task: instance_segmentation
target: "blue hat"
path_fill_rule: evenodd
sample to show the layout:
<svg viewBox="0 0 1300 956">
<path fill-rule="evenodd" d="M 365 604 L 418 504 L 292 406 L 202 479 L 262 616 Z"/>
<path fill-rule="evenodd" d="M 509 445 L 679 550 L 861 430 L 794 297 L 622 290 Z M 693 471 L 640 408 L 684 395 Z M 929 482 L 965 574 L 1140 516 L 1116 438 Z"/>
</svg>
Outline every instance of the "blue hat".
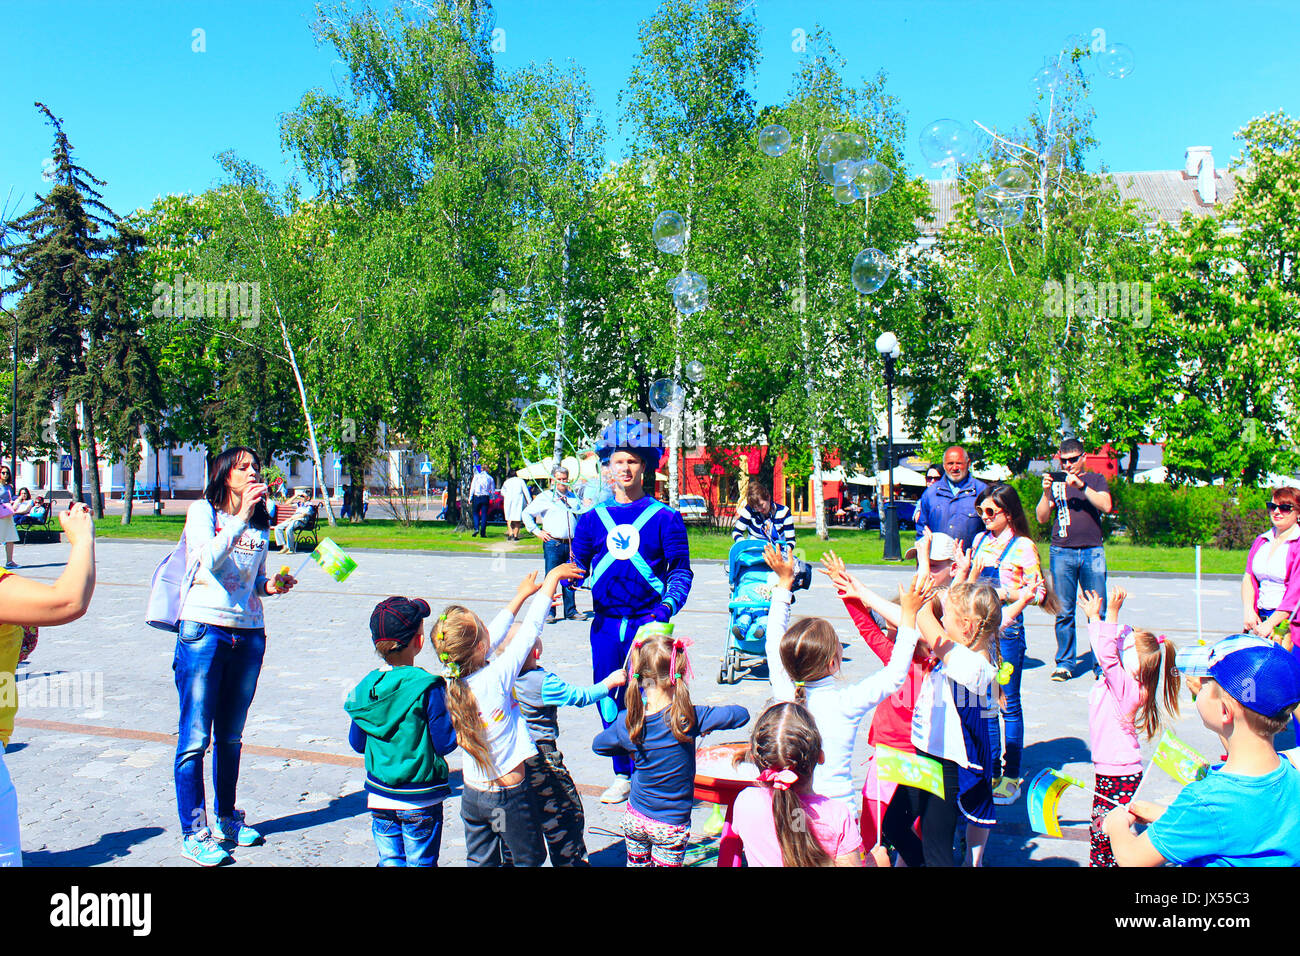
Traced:
<svg viewBox="0 0 1300 956">
<path fill-rule="evenodd" d="M 1280 646 L 1270 643 L 1267 647 L 1245 646 L 1225 654 L 1210 665 L 1209 676 L 1227 693 L 1247 708 L 1268 717 L 1276 717 L 1300 704 L 1300 661 Z"/>
<path fill-rule="evenodd" d="M 645 462 L 648 471 L 658 467 L 664 446 L 663 437 L 655 427 L 643 418 L 629 417 L 611 423 L 602 432 L 595 445 L 595 452 L 602 464 L 607 464 L 615 451 L 625 451 L 637 455 Z"/>
<path fill-rule="evenodd" d="M 1270 639 L 1246 633 L 1226 637 L 1211 645 L 1194 645 L 1184 650 L 1180 647 L 1176 661 L 1176 667 L 1183 676 L 1201 678 L 1210 677 L 1210 667 L 1228 654 L 1245 647 L 1267 647 L 1273 643 Z"/>
</svg>

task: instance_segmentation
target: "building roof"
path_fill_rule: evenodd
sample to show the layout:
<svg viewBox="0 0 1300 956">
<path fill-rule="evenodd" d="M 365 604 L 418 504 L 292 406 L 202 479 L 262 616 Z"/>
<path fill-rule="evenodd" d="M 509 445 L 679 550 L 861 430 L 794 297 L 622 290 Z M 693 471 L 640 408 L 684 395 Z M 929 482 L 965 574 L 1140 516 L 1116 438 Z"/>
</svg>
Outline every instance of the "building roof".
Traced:
<svg viewBox="0 0 1300 956">
<path fill-rule="evenodd" d="M 1107 173 L 1103 176 L 1114 182 L 1123 200 L 1135 200 L 1148 217 L 1148 223 L 1178 223 L 1186 211 L 1198 218 L 1220 211 L 1235 195 L 1236 179 L 1230 170 L 1214 171 L 1216 199 L 1214 205 L 1204 202 L 1197 191 L 1197 177 L 1189 175 L 1182 170 L 1171 170 Z M 928 181 L 933 222 L 918 218 L 916 225 L 921 234 L 935 234 L 953 220 L 961 200 L 960 185 L 956 180 Z"/>
</svg>

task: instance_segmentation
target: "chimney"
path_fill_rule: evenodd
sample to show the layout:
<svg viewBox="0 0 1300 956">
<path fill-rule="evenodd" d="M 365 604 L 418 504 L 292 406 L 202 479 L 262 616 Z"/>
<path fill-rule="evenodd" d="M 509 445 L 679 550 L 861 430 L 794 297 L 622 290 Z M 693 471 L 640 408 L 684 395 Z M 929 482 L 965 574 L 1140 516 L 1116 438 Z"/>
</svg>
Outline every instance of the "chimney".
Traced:
<svg viewBox="0 0 1300 956">
<path fill-rule="evenodd" d="M 1212 206 L 1216 204 L 1217 195 L 1213 157 L 1211 148 L 1207 146 L 1196 146 L 1187 148 L 1185 156 L 1185 174 L 1187 178 L 1196 177 L 1196 191 L 1200 200 L 1203 204 Z"/>
<path fill-rule="evenodd" d="M 1185 152 L 1185 176 L 1190 179 L 1197 176 L 1203 158 L 1211 157 L 1212 149 L 1208 146 L 1189 146 Z"/>
</svg>

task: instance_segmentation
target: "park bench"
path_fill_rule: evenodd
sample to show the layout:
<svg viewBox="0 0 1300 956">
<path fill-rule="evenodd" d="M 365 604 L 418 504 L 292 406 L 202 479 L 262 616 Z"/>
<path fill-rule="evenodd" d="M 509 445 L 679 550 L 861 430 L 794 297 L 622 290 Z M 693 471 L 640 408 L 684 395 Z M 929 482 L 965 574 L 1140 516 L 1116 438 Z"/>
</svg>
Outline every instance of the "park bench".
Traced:
<svg viewBox="0 0 1300 956">
<path fill-rule="evenodd" d="M 20 523 L 16 522 L 16 527 L 21 544 L 58 542 L 61 531 L 61 527 L 57 519 L 55 505 L 47 500 L 45 507 L 45 516 L 43 521 L 32 522 L 26 521 Z"/>
<path fill-rule="evenodd" d="M 318 543 L 317 534 L 317 521 L 319 506 L 313 508 L 308 518 L 294 529 L 294 545 L 296 551 L 309 551 L 314 550 Z M 276 504 L 274 514 L 272 518 L 272 526 L 278 525 L 290 519 L 296 510 L 294 506 L 286 504 Z M 310 547 L 305 546 L 309 543 Z"/>
</svg>

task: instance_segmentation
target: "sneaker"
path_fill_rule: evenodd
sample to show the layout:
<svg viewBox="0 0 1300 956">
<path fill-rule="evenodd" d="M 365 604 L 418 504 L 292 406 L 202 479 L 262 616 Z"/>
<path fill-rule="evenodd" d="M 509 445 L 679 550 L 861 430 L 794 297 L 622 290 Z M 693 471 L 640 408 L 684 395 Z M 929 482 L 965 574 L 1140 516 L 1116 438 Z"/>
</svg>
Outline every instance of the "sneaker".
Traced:
<svg viewBox="0 0 1300 956">
<path fill-rule="evenodd" d="M 765 639 L 766 631 L 764 626 L 761 625 L 753 629 L 753 641 L 761 641 Z"/>
<path fill-rule="evenodd" d="M 996 805 L 1005 806 L 1013 804 L 1018 798 L 1021 792 L 1022 780 L 1016 778 L 1000 777 L 994 782 L 993 793 L 993 800 Z"/>
<path fill-rule="evenodd" d="M 567 615 L 566 616 L 566 620 L 584 622 L 590 620 L 593 616 L 591 612 L 582 611 Z"/>
<path fill-rule="evenodd" d="M 5 569 L 11 570 L 20 568 L 20 565 L 18 563 L 10 561 L 5 564 Z"/>
<path fill-rule="evenodd" d="M 205 827 L 188 836 L 184 837 L 182 845 L 182 856 L 202 866 L 210 867 L 223 865 L 232 862 L 232 856 L 214 840 L 212 832 Z"/>
<path fill-rule="evenodd" d="M 605 804 L 616 804 L 625 802 L 629 796 L 631 787 L 629 778 L 621 775 L 616 777 L 614 782 L 601 794 L 600 801 Z"/>
<path fill-rule="evenodd" d="M 1059 667 L 1054 670 L 1050 676 L 1051 681 L 1062 682 L 1070 680 L 1073 676 L 1072 672 L 1069 668 Z"/>
<path fill-rule="evenodd" d="M 245 815 L 243 811 L 236 809 L 232 818 L 217 818 L 217 839 L 222 842 L 235 843 L 239 846 L 244 847 L 260 845 L 265 841 L 259 832 L 245 824 Z"/>
</svg>

